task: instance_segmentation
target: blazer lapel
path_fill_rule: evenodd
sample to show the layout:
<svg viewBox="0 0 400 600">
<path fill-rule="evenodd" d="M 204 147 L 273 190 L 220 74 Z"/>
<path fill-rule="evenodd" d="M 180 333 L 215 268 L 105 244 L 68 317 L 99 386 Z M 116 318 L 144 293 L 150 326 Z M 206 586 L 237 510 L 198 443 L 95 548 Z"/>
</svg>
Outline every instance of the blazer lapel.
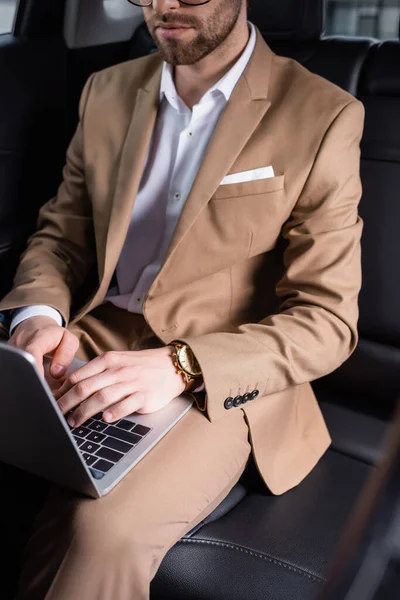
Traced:
<svg viewBox="0 0 400 600">
<path fill-rule="evenodd" d="M 174 253 L 182 239 L 189 230 L 202 210 L 213 195 L 224 177 L 229 171 L 269 108 L 271 103 L 267 96 L 269 84 L 273 52 L 268 48 L 257 29 L 257 43 L 252 57 L 243 75 L 240 79 L 220 119 L 206 151 L 203 161 L 186 202 L 176 227 L 169 246 L 164 264 Z"/>
<path fill-rule="evenodd" d="M 113 198 L 110 204 L 109 226 L 105 232 L 105 252 L 99 256 L 99 267 L 100 281 L 107 287 L 115 268 L 126 237 L 135 200 L 140 183 L 148 148 L 150 143 L 159 103 L 159 93 L 161 65 L 154 73 L 147 84 L 138 90 L 132 119 L 126 136 L 121 155 Z"/>
</svg>

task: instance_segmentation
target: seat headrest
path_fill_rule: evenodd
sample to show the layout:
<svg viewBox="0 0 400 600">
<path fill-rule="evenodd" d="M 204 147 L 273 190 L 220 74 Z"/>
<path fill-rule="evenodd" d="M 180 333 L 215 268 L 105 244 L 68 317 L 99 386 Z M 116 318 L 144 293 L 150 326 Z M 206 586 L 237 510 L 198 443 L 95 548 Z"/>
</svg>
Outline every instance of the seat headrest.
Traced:
<svg viewBox="0 0 400 600">
<path fill-rule="evenodd" d="M 391 96 L 400 97 L 400 82 L 398 77 L 400 57 L 400 42 L 393 40 L 388 40 L 374 47 L 374 51 L 370 55 L 368 61 L 368 66 L 360 83 L 359 89 L 360 95 Z"/>
<path fill-rule="evenodd" d="M 259 28 L 266 40 L 298 40 L 309 41 L 319 39 L 324 31 L 324 14 L 325 4 L 324 0 L 251 0 L 248 19 Z"/>
</svg>

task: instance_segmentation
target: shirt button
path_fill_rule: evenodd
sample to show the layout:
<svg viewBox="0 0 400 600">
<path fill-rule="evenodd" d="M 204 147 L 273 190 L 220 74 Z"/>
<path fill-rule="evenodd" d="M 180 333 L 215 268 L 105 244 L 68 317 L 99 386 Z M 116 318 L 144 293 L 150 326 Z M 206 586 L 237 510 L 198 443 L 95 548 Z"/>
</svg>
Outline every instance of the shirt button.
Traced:
<svg viewBox="0 0 400 600">
<path fill-rule="evenodd" d="M 141 298 L 139 297 L 136 299 L 137 303 L 140 303 L 141 302 Z"/>
<path fill-rule="evenodd" d="M 182 195 L 178 192 L 174 194 L 174 199 L 178 201 L 180 200 L 181 196 Z"/>
<path fill-rule="evenodd" d="M 187 134 L 187 135 L 190 139 L 193 135 L 193 132 L 192 131 L 188 131 Z"/>
</svg>

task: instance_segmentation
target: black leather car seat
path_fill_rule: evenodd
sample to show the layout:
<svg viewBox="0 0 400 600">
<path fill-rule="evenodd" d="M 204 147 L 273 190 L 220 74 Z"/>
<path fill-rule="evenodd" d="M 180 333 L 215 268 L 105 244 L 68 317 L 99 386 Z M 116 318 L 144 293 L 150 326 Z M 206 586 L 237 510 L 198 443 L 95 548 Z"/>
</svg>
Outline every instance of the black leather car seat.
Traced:
<svg viewBox="0 0 400 600">
<path fill-rule="evenodd" d="M 398 533 L 400 524 L 400 403 L 399 403 L 385 447 L 385 457 L 379 468 L 371 477 L 361 497 L 357 503 L 349 519 L 329 573 L 327 584 L 318 600 L 355 600 L 386 600 L 397 599 L 400 588 L 400 546 Z"/>
<path fill-rule="evenodd" d="M 0 96 L 0 113 L 3 117 L 1 121 L 0 136 L 0 298 L 8 291 L 27 236 L 33 231 L 38 210 L 55 192 L 58 186 L 64 161 L 66 144 L 65 117 L 66 111 L 64 70 L 59 66 L 65 64 L 66 50 L 64 44 L 57 38 L 12 39 L 10 35 L 0 35 L 0 70 L 4 87 Z"/>
<path fill-rule="evenodd" d="M 328 37 L 321 39 L 324 29 L 325 6 L 322 0 L 303 0 L 297 3 L 290 0 L 285 0 L 278 3 L 253 1 L 249 14 L 249 20 L 256 24 L 272 49 L 278 54 L 295 59 L 311 71 L 329 80 L 352 94 L 356 95 L 360 74 L 368 52 L 374 41 L 368 38 Z"/>
</svg>

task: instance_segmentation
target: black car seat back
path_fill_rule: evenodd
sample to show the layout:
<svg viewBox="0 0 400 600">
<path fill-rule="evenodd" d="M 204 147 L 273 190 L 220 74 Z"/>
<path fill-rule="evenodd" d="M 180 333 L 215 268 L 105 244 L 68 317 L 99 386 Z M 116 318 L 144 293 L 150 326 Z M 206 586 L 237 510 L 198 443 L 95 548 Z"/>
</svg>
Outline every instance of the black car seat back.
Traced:
<svg viewBox="0 0 400 600">
<path fill-rule="evenodd" d="M 359 343 L 355 352 L 343 366 L 315 386 L 320 398 L 326 400 L 325 408 L 327 420 L 334 438 L 336 447 L 369 462 L 374 462 L 378 458 L 387 422 L 391 418 L 400 387 L 400 285 L 396 270 L 397 259 L 400 254 L 400 237 L 398 231 L 400 220 L 399 186 L 400 182 L 400 81 L 399 77 L 400 41 L 388 41 L 372 47 L 362 71 L 358 92 L 366 111 L 364 133 L 361 146 L 361 172 L 363 187 L 363 194 L 360 206 L 360 214 L 364 220 L 362 245 L 363 282 L 360 296 Z"/>
</svg>

